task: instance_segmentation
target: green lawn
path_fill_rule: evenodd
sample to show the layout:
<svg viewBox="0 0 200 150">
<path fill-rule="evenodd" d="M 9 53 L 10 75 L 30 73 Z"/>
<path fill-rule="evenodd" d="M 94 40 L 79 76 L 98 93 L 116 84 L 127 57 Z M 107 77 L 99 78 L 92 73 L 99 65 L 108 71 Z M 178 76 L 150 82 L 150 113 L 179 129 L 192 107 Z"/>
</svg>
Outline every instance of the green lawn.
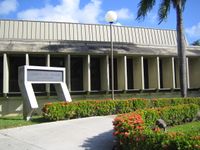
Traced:
<svg viewBox="0 0 200 150">
<path fill-rule="evenodd" d="M 196 122 L 187 123 L 182 125 L 178 125 L 173 127 L 168 128 L 168 130 L 166 131 L 171 132 L 183 132 L 189 134 L 196 134 L 200 135 L 200 121 Z"/>
<path fill-rule="evenodd" d="M 9 128 L 17 127 L 30 125 L 42 123 L 47 121 L 42 118 L 44 117 L 39 116 L 33 116 L 31 120 L 30 121 L 26 121 L 22 119 L 24 118 L 21 116 L 15 116 L 11 117 L 0 117 L 0 129 L 4 129 Z"/>
</svg>

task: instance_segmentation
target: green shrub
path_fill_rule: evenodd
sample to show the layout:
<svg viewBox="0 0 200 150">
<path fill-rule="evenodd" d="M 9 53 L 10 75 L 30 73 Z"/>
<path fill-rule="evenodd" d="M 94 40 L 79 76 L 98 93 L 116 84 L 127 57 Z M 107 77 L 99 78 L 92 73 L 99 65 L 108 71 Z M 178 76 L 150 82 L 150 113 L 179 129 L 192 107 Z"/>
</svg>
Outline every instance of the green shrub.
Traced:
<svg viewBox="0 0 200 150">
<path fill-rule="evenodd" d="M 184 105 L 171 106 L 159 108 L 151 109 L 138 110 L 132 113 L 118 115 L 113 122 L 114 128 L 114 136 L 116 136 L 117 141 L 119 149 L 135 150 L 139 149 L 144 150 L 149 149 L 147 150 L 152 150 L 156 149 L 160 150 L 167 149 L 169 150 L 174 149 L 200 149 L 200 136 L 192 136 L 187 134 L 179 133 L 166 133 L 162 131 L 158 128 L 155 125 L 156 120 L 160 118 L 164 119 L 168 125 L 182 124 L 186 121 L 191 121 L 195 116 L 199 110 L 199 106 L 194 104 L 182 104 Z"/>
<path fill-rule="evenodd" d="M 189 98 L 181 99 L 183 98 L 154 99 L 148 99 L 130 98 L 132 99 L 124 100 L 100 100 L 72 102 L 68 103 L 64 102 L 58 103 L 49 103 L 44 106 L 42 110 L 43 110 L 44 117 L 49 120 L 61 120 L 66 119 L 77 118 L 93 116 L 109 115 L 125 113 L 131 112 L 139 109 L 150 108 L 155 108 L 160 107 L 171 106 L 171 105 L 175 106 L 179 104 L 189 104 L 191 103 L 196 104 L 200 106 L 200 98 Z M 152 116 L 147 116 L 150 117 L 154 117 Z"/>
</svg>

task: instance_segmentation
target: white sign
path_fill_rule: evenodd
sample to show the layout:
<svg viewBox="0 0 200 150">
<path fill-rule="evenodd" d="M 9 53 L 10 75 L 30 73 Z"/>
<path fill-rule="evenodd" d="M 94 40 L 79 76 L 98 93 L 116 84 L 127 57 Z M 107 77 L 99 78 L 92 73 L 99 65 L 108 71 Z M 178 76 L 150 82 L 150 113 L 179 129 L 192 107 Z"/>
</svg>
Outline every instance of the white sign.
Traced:
<svg viewBox="0 0 200 150">
<path fill-rule="evenodd" d="M 48 67 L 34 66 L 30 66 L 24 65 L 26 66 L 20 66 L 18 69 L 18 81 L 21 92 L 23 97 L 24 97 L 23 106 L 23 114 L 25 119 L 28 120 L 29 120 L 34 109 L 38 108 L 38 104 L 33 90 L 32 84 L 42 84 L 47 83 L 54 84 L 58 97 L 62 100 L 70 102 L 72 101 L 68 89 L 66 85 L 65 78 L 65 68 L 57 67 Z"/>
</svg>

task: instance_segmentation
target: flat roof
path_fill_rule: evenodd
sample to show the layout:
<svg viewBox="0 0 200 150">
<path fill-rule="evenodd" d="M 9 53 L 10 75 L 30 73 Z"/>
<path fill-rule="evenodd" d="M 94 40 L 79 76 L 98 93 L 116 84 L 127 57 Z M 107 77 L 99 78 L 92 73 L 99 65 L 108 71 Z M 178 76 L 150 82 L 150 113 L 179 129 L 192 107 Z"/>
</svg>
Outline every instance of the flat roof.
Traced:
<svg viewBox="0 0 200 150">
<path fill-rule="evenodd" d="M 99 42 L 110 42 L 110 25 L 91 24 L 71 23 L 60 22 L 38 21 L 16 20 L 0 20 L 0 40 L 16 40 L 16 41 L 20 40 L 27 41 L 25 40 L 40 41 L 78 41 Z M 131 27 L 121 26 L 117 26 L 113 25 L 112 36 L 113 42 L 124 43 L 136 44 L 145 45 L 170 46 L 176 46 L 177 40 L 176 31 L 174 30 L 157 29 L 149 28 Z"/>
</svg>

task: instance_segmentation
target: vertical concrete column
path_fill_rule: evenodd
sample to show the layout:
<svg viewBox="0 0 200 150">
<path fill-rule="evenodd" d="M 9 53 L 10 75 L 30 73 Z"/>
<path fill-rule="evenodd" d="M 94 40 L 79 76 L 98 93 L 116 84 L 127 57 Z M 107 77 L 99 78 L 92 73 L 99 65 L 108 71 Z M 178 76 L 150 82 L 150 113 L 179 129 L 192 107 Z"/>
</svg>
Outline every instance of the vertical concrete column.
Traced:
<svg viewBox="0 0 200 150">
<path fill-rule="evenodd" d="M 160 89 L 160 68 L 159 59 L 161 58 L 157 57 L 156 56 L 156 61 L 157 75 L 157 89 Z"/>
<path fill-rule="evenodd" d="M 50 67 L 50 54 L 47 54 L 46 57 L 46 66 L 49 67 Z"/>
<path fill-rule="evenodd" d="M 88 55 L 84 58 L 83 63 L 83 87 L 85 91 L 90 92 L 91 90 L 91 85 L 90 70 L 90 55 Z"/>
<path fill-rule="evenodd" d="M 50 67 L 50 54 L 47 54 L 46 57 L 46 66 L 49 67 Z M 50 84 L 46 84 L 46 90 L 47 96 L 50 96 Z"/>
<path fill-rule="evenodd" d="M 101 58 L 100 66 L 101 78 L 101 90 L 105 90 L 105 91 L 109 92 L 109 86 L 110 88 L 109 81 L 109 56 L 107 55 Z"/>
<path fill-rule="evenodd" d="M 8 57 L 6 53 L 4 53 L 3 56 L 3 95 L 6 97 L 9 92 L 9 68 Z"/>
<path fill-rule="evenodd" d="M 171 88 L 175 89 L 176 87 L 176 83 L 175 70 L 175 64 L 174 57 L 171 58 L 172 66 L 172 76 L 173 80 L 172 78 L 173 82 L 173 87 Z"/>
<path fill-rule="evenodd" d="M 70 62 L 70 55 L 69 54 L 65 57 L 65 61 L 66 75 L 66 82 L 68 87 L 69 93 L 71 90 L 71 72 L 70 65 L 71 67 Z"/>
<path fill-rule="evenodd" d="M 134 78 L 134 87 L 135 89 L 139 89 L 144 90 L 144 71 L 143 60 L 143 56 L 139 57 L 133 58 L 133 66 L 134 70 L 133 74 Z"/>
<path fill-rule="evenodd" d="M 26 53 L 25 56 L 25 64 L 28 65 L 29 65 L 29 54 Z"/>
<path fill-rule="evenodd" d="M 163 58 L 162 61 L 162 71 L 163 79 L 162 77 L 163 81 L 162 80 L 163 84 L 163 88 L 175 88 L 174 73 L 174 68 L 173 63 L 174 65 L 173 61 L 174 62 L 173 58 Z"/>
<path fill-rule="evenodd" d="M 127 91 L 128 89 L 128 85 L 127 81 L 128 83 L 127 70 L 127 56 L 124 56 L 123 63 L 124 61 L 124 90 Z"/>
<path fill-rule="evenodd" d="M 156 58 L 158 57 L 154 58 L 149 58 L 148 61 L 148 69 L 149 73 L 148 71 L 149 77 L 149 88 L 157 88 L 157 90 L 160 86 L 160 81 L 158 86 L 158 65 L 157 61 L 160 60 Z"/>
<path fill-rule="evenodd" d="M 117 65 L 118 81 L 118 87 L 120 90 L 124 90 L 127 91 L 127 60 L 126 56 L 121 56 L 123 57 L 118 57 L 117 60 L 118 61 Z"/>
<path fill-rule="evenodd" d="M 187 88 L 190 88 L 190 81 L 189 78 L 190 80 L 189 69 L 189 61 L 187 56 L 186 61 L 186 66 L 187 80 Z"/>
</svg>

